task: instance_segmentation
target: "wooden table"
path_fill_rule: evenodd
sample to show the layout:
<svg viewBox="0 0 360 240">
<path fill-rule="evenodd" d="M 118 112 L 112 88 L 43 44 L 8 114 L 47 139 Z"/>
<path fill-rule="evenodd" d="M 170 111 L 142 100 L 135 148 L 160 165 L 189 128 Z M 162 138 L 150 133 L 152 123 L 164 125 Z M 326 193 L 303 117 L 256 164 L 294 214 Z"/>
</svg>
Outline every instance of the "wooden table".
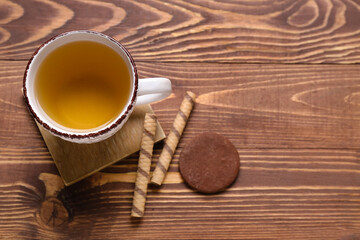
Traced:
<svg viewBox="0 0 360 240">
<path fill-rule="evenodd" d="M 188 1 L 166 0 L 123 1 L 49 0 L 0 0 L 0 238 L 19 239 L 360 239 L 360 65 L 360 4 L 359 0 L 290 0 L 276 1 L 192 0 Z M 198 94 L 197 103 L 174 157 L 164 186 L 159 189 L 151 187 L 147 201 L 145 217 L 140 221 L 130 219 L 130 212 L 138 153 L 70 187 L 64 187 L 56 168 L 35 124 L 24 105 L 21 90 L 24 69 L 33 52 L 43 42 L 56 34 L 76 29 L 89 29 L 105 33 L 122 42 L 132 54 L 137 64 L 140 77 L 169 77 L 173 84 L 173 94 L 167 99 L 152 105 L 164 130 L 168 133 L 185 91 L 190 90 Z M 227 191 L 214 195 L 203 195 L 193 191 L 184 184 L 178 171 L 178 161 L 181 150 L 195 135 L 207 131 L 217 132 L 229 138 L 237 148 L 241 159 L 241 171 L 236 181 Z M 160 144 L 155 147 L 153 168 L 161 150 Z"/>
</svg>

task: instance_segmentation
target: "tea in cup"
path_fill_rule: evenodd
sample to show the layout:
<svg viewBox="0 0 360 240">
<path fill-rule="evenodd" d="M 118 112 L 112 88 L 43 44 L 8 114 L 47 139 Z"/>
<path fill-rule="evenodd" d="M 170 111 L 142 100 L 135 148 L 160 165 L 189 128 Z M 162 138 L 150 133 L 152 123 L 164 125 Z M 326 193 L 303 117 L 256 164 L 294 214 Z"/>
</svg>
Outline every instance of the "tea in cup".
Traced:
<svg viewBox="0 0 360 240">
<path fill-rule="evenodd" d="M 27 66 L 24 77 L 23 90 L 25 101 L 30 111 L 38 123 L 54 135 L 71 142 L 80 143 L 94 143 L 105 139 L 116 133 L 125 123 L 136 105 L 145 104 L 160 100 L 168 96 L 171 92 L 171 83 L 169 79 L 161 78 L 138 79 L 136 66 L 129 52 L 118 42 L 112 38 L 103 34 L 91 31 L 73 31 L 58 35 L 45 43 L 36 51 Z"/>
</svg>

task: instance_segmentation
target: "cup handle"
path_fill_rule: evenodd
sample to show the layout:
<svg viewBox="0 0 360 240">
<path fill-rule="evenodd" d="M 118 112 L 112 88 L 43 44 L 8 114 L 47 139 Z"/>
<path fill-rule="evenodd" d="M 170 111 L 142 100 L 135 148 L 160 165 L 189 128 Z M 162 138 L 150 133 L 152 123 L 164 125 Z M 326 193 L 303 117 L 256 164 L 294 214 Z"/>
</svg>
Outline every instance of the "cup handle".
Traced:
<svg viewBox="0 0 360 240">
<path fill-rule="evenodd" d="M 167 97 L 171 94 L 172 91 L 171 82 L 168 78 L 162 78 L 158 77 L 160 78 L 151 78 L 139 79 L 138 82 L 138 94 L 137 98 L 136 105 L 140 105 L 147 104 L 153 102 L 158 101 Z"/>
</svg>

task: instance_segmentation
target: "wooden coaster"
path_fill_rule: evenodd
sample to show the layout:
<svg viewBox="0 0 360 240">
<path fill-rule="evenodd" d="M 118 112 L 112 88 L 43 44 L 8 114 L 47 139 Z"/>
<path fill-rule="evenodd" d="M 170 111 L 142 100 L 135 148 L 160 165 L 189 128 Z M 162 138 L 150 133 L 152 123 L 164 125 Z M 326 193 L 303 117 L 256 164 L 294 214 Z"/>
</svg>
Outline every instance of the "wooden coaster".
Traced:
<svg viewBox="0 0 360 240">
<path fill-rule="evenodd" d="M 137 107 L 136 107 L 128 120 L 121 129 L 121 130 L 111 137 L 98 143 L 90 144 L 78 144 L 69 142 L 62 139 L 51 134 L 38 124 L 39 129 L 52 157 L 66 186 L 68 186 L 126 157 L 140 150 L 143 125 L 145 113 L 154 113 L 149 104 Z M 158 121 L 155 138 L 155 142 L 165 139 L 165 134 Z"/>
</svg>

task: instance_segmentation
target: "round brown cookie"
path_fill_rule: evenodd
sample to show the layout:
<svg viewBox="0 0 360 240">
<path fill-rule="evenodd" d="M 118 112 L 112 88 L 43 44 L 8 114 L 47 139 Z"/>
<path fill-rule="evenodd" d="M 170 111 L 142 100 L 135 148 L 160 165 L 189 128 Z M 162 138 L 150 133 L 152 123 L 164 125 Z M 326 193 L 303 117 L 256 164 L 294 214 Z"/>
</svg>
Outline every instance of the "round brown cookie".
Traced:
<svg viewBox="0 0 360 240">
<path fill-rule="evenodd" d="M 181 152 L 179 160 L 179 168 L 182 176 L 189 185 L 200 192 L 207 193 L 215 193 L 223 190 L 231 184 L 236 178 L 239 171 L 240 163 L 240 159 L 237 151 L 233 144 L 226 138 L 216 133 L 206 132 L 194 137 L 184 148 Z"/>
</svg>

